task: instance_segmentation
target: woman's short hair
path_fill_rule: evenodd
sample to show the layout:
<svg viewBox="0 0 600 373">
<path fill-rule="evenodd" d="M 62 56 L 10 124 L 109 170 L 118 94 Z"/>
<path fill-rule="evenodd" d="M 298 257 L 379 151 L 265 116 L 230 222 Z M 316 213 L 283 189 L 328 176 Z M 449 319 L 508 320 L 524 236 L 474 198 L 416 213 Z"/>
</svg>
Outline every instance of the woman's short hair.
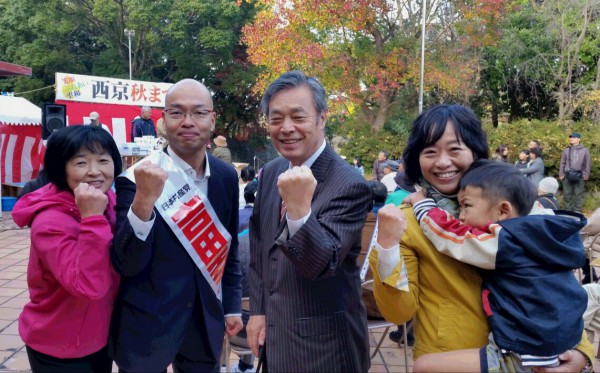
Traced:
<svg viewBox="0 0 600 373">
<path fill-rule="evenodd" d="M 414 122 L 412 128 L 403 156 L 406 176 L 411 182 L 418 183 L 422 177 L 422 173 L 419 161 L 420 155 L 424 148 L 430 146 L 439 140 L 442 136 L 448 123 L 452 124 L 457 138 L 460 138 L 462 143 L 472 151 L 475 159 L 488 159 L 489 147 L 487 141 L 487 135 L 483 129 L 480 121 L 472 110 L 461 105 L 442 104 L 429 108 L 418 116 Z"/>
<path fill-rule="evenodd" d="M 120 154 L 118 148 L 109 132 L 100 127 L 90 126 L 75 125 L 66 127 L 55 132 L 49 137 L 46 150 L 44 157 L 44 165 L 49 181 L 56 185 L 59 190 L 68 190 L 70 189 L 67 183 L 66 169 L 67 162 L 77 154 L 80 150 L 84 148 L 94 153 L 98 154 L 105 151 L 111 156 L 114 166 L 114 173 L 115 177 L 122 172 L 122 163 Z"/>
</svg>

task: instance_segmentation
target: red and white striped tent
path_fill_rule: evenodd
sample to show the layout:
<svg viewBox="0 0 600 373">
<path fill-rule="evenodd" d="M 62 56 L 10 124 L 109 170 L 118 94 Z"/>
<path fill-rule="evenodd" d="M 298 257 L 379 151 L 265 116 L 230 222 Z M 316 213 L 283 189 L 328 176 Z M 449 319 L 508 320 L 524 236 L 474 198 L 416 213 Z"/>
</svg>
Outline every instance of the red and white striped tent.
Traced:
<svg viewBox="0 0 600 373">
<path fill-rule="evenodd" d="M 41 123 L 42 112 L 40 108 L 22 97 L 0 96 L 0 156 L 1 176 L 0 181 L 4 184 L 17 184 L 24 183 L 36 177 L 42 164 L 44 150 L 41 135 L 42 130 Z"/>
</svg>

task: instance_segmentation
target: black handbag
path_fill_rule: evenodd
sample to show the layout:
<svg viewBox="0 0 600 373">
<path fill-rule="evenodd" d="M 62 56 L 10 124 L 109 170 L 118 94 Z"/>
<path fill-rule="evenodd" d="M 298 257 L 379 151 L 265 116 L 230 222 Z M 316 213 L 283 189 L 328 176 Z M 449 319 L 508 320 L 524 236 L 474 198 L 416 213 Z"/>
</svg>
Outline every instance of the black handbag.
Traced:
<svg viewBox="0 0 600 373">
<path fill-rule="evenodd" d="M 566 174 L 566 177 L 568 181 L 573 182 L 577 182 L 582 179 L 582 171 L 578 170 L 569 169 Z"/>
</svg>

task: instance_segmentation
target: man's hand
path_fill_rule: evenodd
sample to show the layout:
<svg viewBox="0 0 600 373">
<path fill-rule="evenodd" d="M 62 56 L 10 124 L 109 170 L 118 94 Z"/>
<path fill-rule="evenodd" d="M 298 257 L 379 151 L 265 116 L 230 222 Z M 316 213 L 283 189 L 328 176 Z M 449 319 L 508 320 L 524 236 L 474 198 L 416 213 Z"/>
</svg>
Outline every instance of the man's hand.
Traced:
<svg viewBox="0 0 600 373">
<path fill-rule="evenodd" d="M 405 203 L 409 204 L 413 206 L 417 203 L 421 201 L 426 198 L 425 191 L 421 190 L 411 194 L 404 198 L 402 202 Z"/>
<path fill-rule="evenodd" d="M 291 220 L 298 220 L 307 215 L 310 211 L 312 198 L 317 185 L 317 181 L 314 177 L 310 168 L 303 166 L 299 167 L 295 166 L 279 176 L 277 184 L 282 200 L 286 203 L 288 218 Z"/>
<path fill-rule="evenodd" d="M 388 249 L 397 244 L 398 244 L 402 237 L 407 226 L 406 217 L 402 210 L 392 204 L 388 204 L 378 210 L 378 225 L 377 242 L 383 249 Z"/>
<path fill-rule="evenodd" d="M 265 341 L 266 337 L 266 320 L 264 315 L 257 315 L 255 316 L 250 316 L 247 326 L 246 325 L 247 339 L 248 343 L 254 355 L 255 356 L 259 357 L 259 346 L 264 346 Z"/>
<path fill-rule="evenodd" d="M 564 176 L 559 176 L 559 180 L 562 181 L 564 178 Z"/>
<path fill-rule="evenodd" d="M 226 334 L 229 336 L 234 336 L 242 330 L 243 326 L 242 318 L 239 316 L 230 316 L 225 318 Z"/>
<path fill-rule="evenodd" d="M 73 191 L 76 204 L 79 210 L 82 219 L 90 216 L 103 215 L 108 204 L 108 196 L 100 190 L 93 187 L 86 183 L 80 183 Z"/>
<path fill-rule="evenodd" d="M 542 373 L 581 372 L 585 366 L 587 361 L 583 353 L 578 350 L 568 350 L 558 356 L 561 362 L 559 366 L 551 368 L 535 367 L 533 368 L 534 372 Z"/>
<path fill-rule="evenodd" d="M 153 164 L 149 161 L 145 161 L 135 168 L 134 173 L 136 184 L 136 191 L 133 202 L 131 207 L 134 214 L 143 221 L 149 221 L 152 215 L 153 206 L 161 194 L 168 176 L 167 172 L 157 165 Z"/>
</svg>

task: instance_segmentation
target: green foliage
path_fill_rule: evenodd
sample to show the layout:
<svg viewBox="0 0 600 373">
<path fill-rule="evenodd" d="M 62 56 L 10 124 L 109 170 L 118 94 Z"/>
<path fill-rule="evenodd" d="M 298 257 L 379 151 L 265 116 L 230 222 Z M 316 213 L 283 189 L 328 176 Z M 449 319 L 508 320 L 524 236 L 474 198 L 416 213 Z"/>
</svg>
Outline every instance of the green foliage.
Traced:
<svg viewBox="0 0 600 373">
<path fill-rule="evenodd" d="M 396 160 L 400 158 L 404 149 L 408 137 L 406 133 L 401 134 L 393 133 L 388 129 L 384 127 L 384 129 L 376 134 L 372 133 L 369 124 L 352 119 L 343 123 L 340 129 L 340 134 L 348 141 L 340 146 L 341 155 L 346 156 L 347 160 L 352 161 L 353 157 L 358 156 L 360 157 L 365 168 L 365 175 L 368 179 L 372 172 L 373 163 L 377 158 L 379 151 L 388 151 L 390 159 Z"/>
<path fill-rule="evenodd" d="M 590 179 L 586 184 L 586 199 L 584 203 L 584 211 L 589 212 L 600 206 L 600 133 L 594 125 L 588 122 L 578 122 L 569 126 L 564 125 L 557 122 L 547 122 L 536 120 L 520 120 L 509 124 L 502 124 L 497 128 L 493 128 L 490 123 L 485 123 L 491 154 L 501 144 L 506 144 L 509 149 L 509 160 L 514 163 L 518 158 L 520 151 L 528 148 L 529 140 L 536 140 L 540 141 L 544 156 L 545 174 L 558 178 L 562 151 L 569 146 L 568 137 L 571 132 L 580 132 L 582 136 L 581 144 L 590 151 L 591 160 L 591 172 Z"/>
</svg>

